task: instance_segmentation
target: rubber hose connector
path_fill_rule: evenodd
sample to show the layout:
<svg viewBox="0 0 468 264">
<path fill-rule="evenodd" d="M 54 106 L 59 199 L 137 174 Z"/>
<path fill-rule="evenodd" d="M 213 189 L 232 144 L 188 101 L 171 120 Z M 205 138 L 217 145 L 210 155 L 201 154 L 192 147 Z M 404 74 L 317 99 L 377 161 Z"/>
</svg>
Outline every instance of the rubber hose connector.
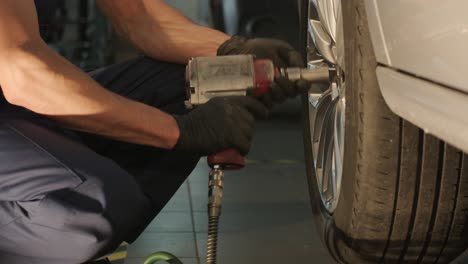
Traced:
<svg viewBox="0 0 468 264">
<path fill-rule="evenodd" d="M 171 264 L 182 264 L 182 263 L 178 258 L 171 254 L 166 252 L 157 252 L 148 257 L 144 262 L 144 264 L 153 264 L 157 262 L 164 261 Z"/>
<path fill-rule="evenodd" d="M 218 231 L 219 217 L 220 216 L 210 216 L 209 219 L 208 233 L 207 254 L 207 264 L 216 264 L 217 254 Z"/>
</svg>

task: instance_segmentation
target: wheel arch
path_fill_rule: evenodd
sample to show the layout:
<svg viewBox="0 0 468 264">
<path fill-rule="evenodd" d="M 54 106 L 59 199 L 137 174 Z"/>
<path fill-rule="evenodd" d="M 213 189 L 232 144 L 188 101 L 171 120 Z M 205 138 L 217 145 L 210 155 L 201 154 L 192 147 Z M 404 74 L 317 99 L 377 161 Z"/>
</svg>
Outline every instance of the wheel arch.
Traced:
<svg viewBox="0 0 468 264">
<path fill-rule="evenodd" d="M 429 133 L 463 150 L 468 153 L 468 141 L 464 136 L 468 131 L 468 124 L 463 117 L 463 113 L 468 113 L 468 75 L 460 73 L 468 67 L 468 52 L 462 52 L 457 41 L 468 43 L 468 34 L 462 34 L 452 31 L 464 24 L 468 29 L 468 19 L 456 11 L 452 12 L 453 17 L 448 17 L 448 10 L 458 10 L 463 6 L 468 7 L 468 1 L 454 1 L 445 5 L 444 10 L 437 18 L 438 22 L 433 24 L 434 18 L 430 14 L 440 13 L 440 2 L 435 0 L 410 6 L 404 1 L 394 1 L 390 2 L 379 0 L 364 0 L 373 49 L 379 64 L 377 71 L 377 79 L 384 98 L 386 102 L 394 113 L 407 120 Z M 412 13 L 416 14 L 409 22 L 405 17 Z M 444 38 L 444 45 L 434 39 Z M 396 13 L 401 14 L 402 19 L 395 19 Z M 443 37 L 441 28 L 447 29 Z M 421 9 L 421 13 L 415 13 L 417 9 Z M 419 26 L 421 32 L 416 35 Z M 453 53 L 459 54 L 458 58 Z M 421 26 L 427 24 L 432 26 Z"/>
</svg>

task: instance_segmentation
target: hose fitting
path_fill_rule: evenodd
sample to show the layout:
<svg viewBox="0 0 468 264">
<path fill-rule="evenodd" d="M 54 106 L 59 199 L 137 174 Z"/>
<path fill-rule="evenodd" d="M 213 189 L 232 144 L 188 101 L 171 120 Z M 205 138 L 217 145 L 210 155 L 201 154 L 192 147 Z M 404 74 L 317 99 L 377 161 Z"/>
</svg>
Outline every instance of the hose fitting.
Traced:
<svg viewBox="0 0 468 264">
<path fill-rule="evenodd" d="M 218 228 L 219 220 L 221 213 L 221 209 L 223 196 L 224 180 L 224 174 L 220 166 L 214 166 L 209 176 L 209 193 L 208 210 L 209 224 L 208 233 L 207 256 L 207 264 L 216 264 L 217 254 L 217 250 Z"/>
</svg>

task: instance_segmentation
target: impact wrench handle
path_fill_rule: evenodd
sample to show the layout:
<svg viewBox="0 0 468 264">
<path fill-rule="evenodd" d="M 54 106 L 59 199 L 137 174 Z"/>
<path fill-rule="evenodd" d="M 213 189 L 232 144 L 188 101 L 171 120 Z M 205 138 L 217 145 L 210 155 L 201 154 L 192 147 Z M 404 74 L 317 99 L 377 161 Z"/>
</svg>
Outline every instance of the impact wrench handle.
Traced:
<svg viewBox="0 0 468 264">
<path fill-rule="evenodd" d="M 236 150 L 232 149 L 231 150 L 227 150 L 214 155 L 209 156 L 208 159 L 208 165 L 213 169 L 218 166 L 220 169 L 225 170 L 239 170 L 245 167 L 245 161 L 244 157 Z"/>
<path fill-rule="evenodd" d="M 245 167 L 245 160 L 243 156 L 236 150 L 232 149 L 233 150 L 227 150 L 214 155 L 208 157 L 208 164 L 212 169 L 209 176 L 209 195 L 208 212 L 210 217 L 219 217 L 221 213 L 221 207 L 223 195 L 224 181 L 224 170 L 239 170 Z"/>
</svg>

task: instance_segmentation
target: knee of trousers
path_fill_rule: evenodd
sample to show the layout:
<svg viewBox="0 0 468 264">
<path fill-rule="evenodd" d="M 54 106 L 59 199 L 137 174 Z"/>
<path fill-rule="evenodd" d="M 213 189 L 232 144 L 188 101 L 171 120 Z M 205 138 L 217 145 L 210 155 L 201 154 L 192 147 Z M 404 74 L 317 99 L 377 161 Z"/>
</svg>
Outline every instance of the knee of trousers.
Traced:
<svg viewBox="0 0 468 264">
<path fill-rule="evenodd" d="M 110 253 L 129 237 L 135 236 L 149 211 L 149 202 L 135 183 L 129 179 L 120 179 L 116 178 L 113 182 L 104 184 L 92 179 L 84 182 L 74 189 L 59 190 L 51 193 L 39 201 L 20 203 L 16 204 L 24 215 L 3 228 L 0 238 L 0 251 L 6 252 L 16 255 L 25 256 L 37 259 L 43 259 L 62 260 L 66 263 L 80 263 L 98 258 Z"/>
</svg>

